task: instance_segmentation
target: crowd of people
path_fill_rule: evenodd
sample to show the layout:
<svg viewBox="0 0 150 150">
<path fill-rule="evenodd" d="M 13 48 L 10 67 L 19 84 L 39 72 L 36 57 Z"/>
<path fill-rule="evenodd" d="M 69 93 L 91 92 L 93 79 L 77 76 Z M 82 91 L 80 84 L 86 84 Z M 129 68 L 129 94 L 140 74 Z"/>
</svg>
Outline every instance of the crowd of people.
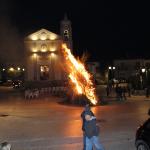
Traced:
<svg viewBox="0 0 150 150">
<path fill-rule="evenodd" d="M 111 95 L 113 94 L 111 93 L 115 93 L 116 97 L 116 99 L 120 101 L 125 100 L 128 98 L 126 97 L 131 97 L 131 95 L 138 95 L 140 92 L 141 90 L 142 94 L 142 95 L 146 95 L 144 96 L 148 98 L 150 94 L 150 88 L 148 85 L 147 87 L 140 90 L 136 89 L 134 89 L 130 83 L 116 83 L 118 84 L 115 84 L 111 85 L 113 84 L 108 84 L 106 87 L 106 91 L 107 97 Z"/>
<path fill-rule="evenodd" d="M 127 85 L 116 84 L 116 85 L 112 87 L 113 86 L 107 85 L 106 90 L 107 96 L 109 96 L 113 90 L 113 93 L 114 91 L 116 95 L 116 99 L 120 101 L 122 100 L 126 100 L 127 96 L 130 97 L 131 97 L 131 86 L 129 84 Z"/>
</svg>

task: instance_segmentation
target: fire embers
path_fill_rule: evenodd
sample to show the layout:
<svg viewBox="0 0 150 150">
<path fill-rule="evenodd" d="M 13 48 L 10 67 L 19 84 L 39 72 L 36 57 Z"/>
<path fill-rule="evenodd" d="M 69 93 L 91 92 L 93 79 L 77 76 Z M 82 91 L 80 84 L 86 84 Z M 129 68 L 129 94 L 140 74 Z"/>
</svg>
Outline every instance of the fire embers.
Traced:
<svg viewBox="0 0 150 150">
<path fill-rule="evenodd" d="M 94 85 L 92 81 L 92 76 L 87 71 L 84 65 L 81 61 L 76 59 L 72 54 L 70 50 L 70 49 L 67 48 L 66 44 L 63 44 L 62 47 L 62 52 L 65 59 L 66 68 L 65 66 L 65 68 L 68 74 L 68 78 L 69 77 L 72 89 L 73 89 L 74 95 L 84 95 L 89 99 L 92 104 L 96 105 L 97 103 L 97 97 L 95 93 L 95 90 Z"/>
</svg>

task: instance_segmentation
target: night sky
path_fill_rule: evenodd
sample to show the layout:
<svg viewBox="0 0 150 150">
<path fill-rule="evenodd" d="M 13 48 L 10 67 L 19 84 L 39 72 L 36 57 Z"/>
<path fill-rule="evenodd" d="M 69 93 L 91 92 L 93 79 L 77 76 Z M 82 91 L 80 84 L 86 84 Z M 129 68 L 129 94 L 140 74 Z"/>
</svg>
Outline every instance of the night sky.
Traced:
<svg viewBox="0 0 150 150">
<path fill-rule="evenodd" d="M 52 32 L 59 34 L 59 30 L 60 20 L 62 20 L 65 13 L 67 13 L 69 18 L 72 22 L 73 39 L 74 53 L 81 56 L 84 51 L 89 52 L 91 60 L 109 60 L 119 58 L 150 58 L 150 12 L 149 5 L 141 1 L 123 1 L 103 0 L 99 1 L 89 0 L 67 0 L 69 1 L 61 0 L 25 0 L 27 1 L 19 0 L 0 0 L 0 26 L 5 28 L 0 30 L 4 35 L 6 31 L 8 35 L 11 33 L 9 38 L 6 40 L 14 40 L 13 43 L 15 43 L 15 41 L 21 41 L 21 38 L 33 32 L 42 28 L 45 28 Z M 2 54 L 2 49 L 5 49 L 5 45 L 1 47 L 3 40 L 2 40 L 4 36 L 0 34 L 0 50 Z M 18 49 L 18 54 L 20 53 L 21 45 Z M 16 46 L 20 45 L 16 42 Z M 6 49 L 10 50 L 10 47 Z M 16 48 L 14 46 L 14 51 Z"/>
</svg>

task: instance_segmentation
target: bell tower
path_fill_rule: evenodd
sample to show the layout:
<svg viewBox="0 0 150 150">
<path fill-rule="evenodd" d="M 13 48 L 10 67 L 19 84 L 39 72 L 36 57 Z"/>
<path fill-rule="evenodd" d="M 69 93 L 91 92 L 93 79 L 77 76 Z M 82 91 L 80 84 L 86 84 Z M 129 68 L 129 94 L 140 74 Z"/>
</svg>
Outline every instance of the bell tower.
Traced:
<svg viewBox="0 0 150 150">
<path fill-rule="evenodd" d="M 60 33 L 62 37 L 64 42 L 67 44 L 68 48 L 72 49 L 71 50 L 72 52 L 73 48 L 72 42 L 73 44 L 72 39 L 72 33 L 71 22 L 72 21 L 68 20 L 67 14 L 65 14 L 64 17 L 65 18 L 61 21 L 60 26 Z"/>
</svg>

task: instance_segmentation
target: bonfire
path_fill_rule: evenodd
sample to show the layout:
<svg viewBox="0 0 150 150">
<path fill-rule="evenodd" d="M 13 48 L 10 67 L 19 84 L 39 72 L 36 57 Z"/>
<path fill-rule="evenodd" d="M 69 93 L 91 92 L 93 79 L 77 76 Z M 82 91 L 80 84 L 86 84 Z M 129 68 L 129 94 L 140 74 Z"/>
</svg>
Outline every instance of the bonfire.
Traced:
<svg viewBox="0 0 150 150">
<path fill-rule="evenodd" d="M 95 89 L 92 78 L 92 76 L 86 69 L 84 63 L 80 60 L 75 58 L 71 52 L 71 50 L 66 46 L 68 45 L 64 44 L 62 46 L 62 52 L 65 59 L 65 69 L 66 69 L 73 92 L 74 95 L 85 95 L 88 100 L 94 105 L 96 105 L 98 102 L 96 94 Z"/>
</svg>

